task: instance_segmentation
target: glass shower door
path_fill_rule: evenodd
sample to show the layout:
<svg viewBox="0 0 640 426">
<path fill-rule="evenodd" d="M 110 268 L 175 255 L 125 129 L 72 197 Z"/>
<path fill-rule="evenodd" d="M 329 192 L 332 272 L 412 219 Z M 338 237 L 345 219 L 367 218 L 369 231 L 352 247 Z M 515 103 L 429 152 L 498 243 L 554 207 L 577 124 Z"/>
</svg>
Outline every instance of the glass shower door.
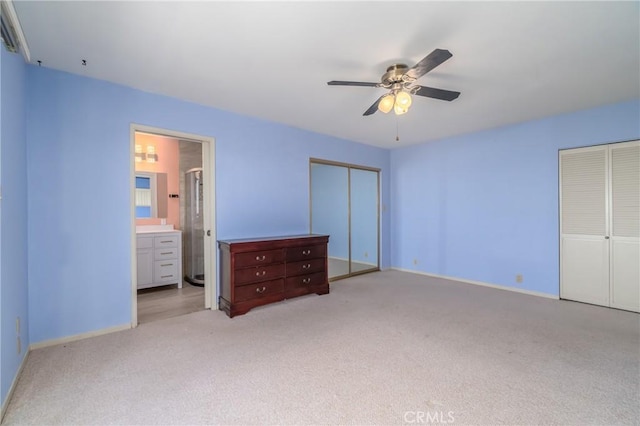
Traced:
<svg viewBox="0 0 640 426">
<path fill-rule="evenodd" d="M 185 223 L 183 228 L 184 248 L 184 266 L 185 274 L 184 279 L 192 285 L 200 286 L 204 286 L 204 232 L 203 209 L 203 177 L 202 168 L 194 168 L 185 172 Z"/>
</svg>

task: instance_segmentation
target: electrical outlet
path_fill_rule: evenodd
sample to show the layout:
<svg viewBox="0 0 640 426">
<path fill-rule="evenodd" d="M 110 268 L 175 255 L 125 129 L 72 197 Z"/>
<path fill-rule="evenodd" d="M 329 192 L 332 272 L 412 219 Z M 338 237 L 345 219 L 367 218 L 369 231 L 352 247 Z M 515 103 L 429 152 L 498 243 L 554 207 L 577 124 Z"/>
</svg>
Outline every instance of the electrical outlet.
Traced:
<svg viewBox="0 0 640 426">
<path fill-rule="evenodd" d="M 416 258 L 413 259 L 413 264 L 416 265 L 418 264 L 418 259 Z"/>
<path fill-rule="evenodd" d="M 518 283 L 522 283 L 523 281 L 523 275 L 521 274 L 517 274 L 516 277 L 516 282 Z"/>
</svg>

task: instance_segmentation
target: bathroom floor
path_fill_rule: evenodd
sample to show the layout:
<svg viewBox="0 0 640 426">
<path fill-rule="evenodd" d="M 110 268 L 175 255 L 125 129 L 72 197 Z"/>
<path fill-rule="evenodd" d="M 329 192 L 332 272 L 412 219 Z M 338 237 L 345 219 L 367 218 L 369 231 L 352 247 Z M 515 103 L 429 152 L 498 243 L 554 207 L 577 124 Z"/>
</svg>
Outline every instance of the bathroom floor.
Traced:
<svg viewBox="0 0 640 426">
<path fill-rule="evenodd" d="M 138 290 L 137 302 L 138 304 L 138 323 L 140 324 L 177 316 L 183 315 L 197 311 L 204 310 L 204 288 L 191 285 L 187 282 L 183 282 L 183 286 L 180 290 L 176 285 L 171 285 Z"/>
</svg>

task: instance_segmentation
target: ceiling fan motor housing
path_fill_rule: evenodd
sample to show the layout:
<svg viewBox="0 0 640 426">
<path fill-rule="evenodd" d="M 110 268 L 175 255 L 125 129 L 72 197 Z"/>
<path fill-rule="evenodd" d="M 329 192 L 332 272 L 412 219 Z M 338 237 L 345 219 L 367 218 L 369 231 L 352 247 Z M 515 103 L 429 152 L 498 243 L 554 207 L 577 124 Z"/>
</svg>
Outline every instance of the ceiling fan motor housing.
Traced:
<svg viewBox="0 0 640 426">
<path fill-rule="evenodd" d="M 404 64 L 393 64 L 387 68 L 387 72 L 383 75 L 381 80 L 383 85 L 392 85 L 403 81 L 403 75 L 408 71 L 408 66 Z"/>
</svg>

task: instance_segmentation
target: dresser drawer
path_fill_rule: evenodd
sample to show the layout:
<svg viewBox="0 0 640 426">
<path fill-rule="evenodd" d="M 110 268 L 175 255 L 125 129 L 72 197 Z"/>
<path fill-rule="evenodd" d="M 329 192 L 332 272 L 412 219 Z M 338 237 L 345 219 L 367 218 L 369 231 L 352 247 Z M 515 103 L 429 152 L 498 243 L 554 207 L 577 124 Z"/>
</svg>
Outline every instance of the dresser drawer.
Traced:
<svg viewBox="0 0 640 426">
<path fill-rule="evenodd" d="M 154 261 L 154 281 L 161 283 L 176 283 L 179 281 L 178 272 L 178 265 L 177 260 L 164 260 L 160 261 Z"/>
<path fill-rule="evenodd" d="M 326 283 L 325 276 L 325 272 L 318 272 L 313 274 L 290 277 L 286 279 L 286 287 L 287 291 L 292 290 L 311 287 L 324 284 Z"/>
<path fill-rule="evenodd" d="M 284 279 L 277 279 L 279 280 L 265 281 L 235 288 L 235 301 L 240 302 L 260 298 L 267 295 L 275 294 L 284 292 Z"/>
<path fill-rule="evenodd" d="M 241 269 L 235 271 L 235 285 L 237 286 L 260 281 L 267 281 L 283 277 L 285 272 L 285 265 L 281 263 L 261 267 L 257 267 Z"/>
<path fill-rule="evenodd" d="M 317 259 L 306 260 L 295 262 L 290 262 L 286 264 L 286 276 L 293 276 L 307 274 L 315 272 L 323 271 L 325 267 L 325 258 L 319 258 Z"/>
<path fill-rule="evenodd" d="M 277 249 L 275 250 L 269 250 L 241 253 L 236 253 L 234 258 L 235 260 L 235 268 L 241 268 L 245 267 L 267 265 L 273 263 L 279 263 L 284 261 L 285 254 L 283 249 Z"/>
<path fill-rule="evenodd" d="M 166 247 L 178 247 L 178 243 L 179 237 L 178 235 L 165 235 L 161 236 L 154 236 L 154 246 L 156 249 Z"/>
<path fill-rule="evenodd" d="M 177 247 L 166 247 L 168 248 L 163 248 L 155 249 L 154 252 L 154 259 L 157 260 L 173 259 L 177 259 L 178 255 L 178 251 Z"/>
<path fill-rule="evenodd" d="M 308 259 L 321 258 L 326 256 L 326 244 L 321 245 L 315 245 L 311 246 L 295 247 L 287 248 L 287 261 L 295 261 Z"/>
</svg>

